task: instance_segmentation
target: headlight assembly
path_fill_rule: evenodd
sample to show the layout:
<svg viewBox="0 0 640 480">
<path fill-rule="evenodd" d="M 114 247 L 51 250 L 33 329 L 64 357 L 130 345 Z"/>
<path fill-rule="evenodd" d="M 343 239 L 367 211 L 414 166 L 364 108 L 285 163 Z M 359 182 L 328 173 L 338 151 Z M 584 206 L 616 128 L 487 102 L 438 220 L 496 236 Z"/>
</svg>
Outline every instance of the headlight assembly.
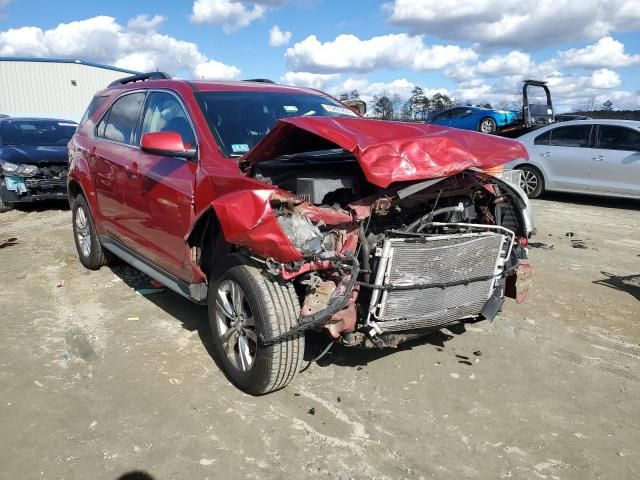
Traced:
<svg viewBox="0 0 640 480">
<path fill-rule="evenodd" d="M 37 166 L 26 164 L 16 164 L 9 162 L 4 161 L 0 161 L 0 166 L 5 175 L 6 174 L 16 176 L 26 177 L 30 177 L 36 174 L 38 170 Z"/>
</svg>

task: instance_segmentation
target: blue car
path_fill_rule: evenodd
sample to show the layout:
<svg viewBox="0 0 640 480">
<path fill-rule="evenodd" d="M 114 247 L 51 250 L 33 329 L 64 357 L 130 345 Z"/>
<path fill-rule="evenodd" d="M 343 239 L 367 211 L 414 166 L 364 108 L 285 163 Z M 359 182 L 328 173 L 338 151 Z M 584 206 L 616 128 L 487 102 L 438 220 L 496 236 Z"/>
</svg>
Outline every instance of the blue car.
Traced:
<svg viewBox="0 0 640 480">
<path fill-rule="evenodd" d="M 518 114 L 514 111 L 498 110 L 477 107 L 463 106 L 448 109 L 432 116 L 428 121 L 429 123 L 458 128 L 463 129 L 479 131 L 485 133 L 494 133 L 498 130 L 516 122 Z"/>
<path fill-rule="evenodd" d="M 10 210 L 15 204 L 35 202 L 35 201 L 67 198 L 67 187 L 66 183 L 68 168 L 67 144 L 78 126 L 74 121 L 39 118 L 2 118 L 0 122 L 0 213 Z"/>
</svg>

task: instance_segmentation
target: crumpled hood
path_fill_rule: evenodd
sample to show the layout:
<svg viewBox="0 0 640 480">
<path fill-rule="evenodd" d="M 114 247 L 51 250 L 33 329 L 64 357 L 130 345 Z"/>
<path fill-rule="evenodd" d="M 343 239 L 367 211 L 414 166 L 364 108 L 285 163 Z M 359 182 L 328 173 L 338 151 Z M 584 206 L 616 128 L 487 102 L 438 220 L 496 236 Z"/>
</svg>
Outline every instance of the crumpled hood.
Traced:
<svg viewBox="0 0 640 480">
<path fill-rule="evenodd" d="M 296 117 L 278 121 L 273 130 L 242 159 L 243 163 L 251 165 L 283 155 L 330 148 L 329 142 L 353 153 L 370 183 L 386 189 L 393 182 L 428 179 L 451 176 L 473 167 L 487 169 L 518 159 L 529 159 L 524 145 L 517 141 L 480 133 L 428 124 L 410 123 L 339 117 Z"/>
<path fill-rule="evenodd" d="M 1 160 L 17 164 L 27 164 L 40 165 L 54 163 L 63 163 L 68 161 L 67 147 L 65 145 L 59 146 L 31 146 L 21 145 L 23 146 L 0 145 L 0 158 Z"/>
</svg>

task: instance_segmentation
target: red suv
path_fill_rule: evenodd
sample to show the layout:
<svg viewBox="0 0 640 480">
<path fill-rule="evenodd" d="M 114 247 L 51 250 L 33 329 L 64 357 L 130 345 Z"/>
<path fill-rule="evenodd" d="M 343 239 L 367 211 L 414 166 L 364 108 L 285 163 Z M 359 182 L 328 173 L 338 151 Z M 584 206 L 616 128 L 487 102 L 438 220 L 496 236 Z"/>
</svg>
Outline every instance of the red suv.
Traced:
<svg viewBox="0 0 640 480">
<path fill-rule="evenodd" d="M 95 95 L 69 146 L 70 166 L 68 185 L 76 247 L 83 266 L 96 270 L 116 256 L 193 302 L 207 304 L 216 360 L 232 383 L 251 394 L 263 394 L 284 387 L 301 368 L 307 330 L 325 331 L 329 342 L 357 347 L 395 347 L 401 342 L 452 323 L 495 317 L 505 295 L 523 301 L 530 278 L 526 246 L 533 229 L 528 199 L 519 188 L 481 171 L 528 155 L 520 143 L 498 137 L 432 125 L 380 121 L 362 118 L 337 100 L 318 91 L 279 85 L 264 81 L 226 82 L 181 81 L 158 72 L 121 79 Z"/>
</svg>

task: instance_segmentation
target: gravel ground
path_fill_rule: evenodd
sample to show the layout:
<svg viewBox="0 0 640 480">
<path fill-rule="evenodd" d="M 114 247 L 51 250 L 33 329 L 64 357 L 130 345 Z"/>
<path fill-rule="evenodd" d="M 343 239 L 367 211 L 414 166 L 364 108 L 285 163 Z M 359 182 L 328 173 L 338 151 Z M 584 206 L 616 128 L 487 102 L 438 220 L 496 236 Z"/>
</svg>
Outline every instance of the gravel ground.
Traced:
<svg viewBox="0 0 640 480">
<path fill-rule="evenodd" d="M 123 264 L 89 273 L 77 261 L 70 226 L 70 212 L 59 205 L 13 211 L 0 215 L 0 478 L 118 478 L 131 471 L 144 471 L 157 480 L 179 478 L 321 478 L 640 479 L 640 202 L 556 196 L 534 202 L 538 231 L 530 251 L 535 270 L 534 287 L 526 304 L 507 303 L 494 323 L 484 322 L 439 332 L 395 350 L 365 351 L 336 348 L 318 365 L 312 365 L 283 390 L 259 399 L 245 395 L 229 384 L 210 357 L 210 338 L 205 311 L 170 292 L 140 297 L 134 290 L 146 283 L 146 278 Z"/>
</svg>

